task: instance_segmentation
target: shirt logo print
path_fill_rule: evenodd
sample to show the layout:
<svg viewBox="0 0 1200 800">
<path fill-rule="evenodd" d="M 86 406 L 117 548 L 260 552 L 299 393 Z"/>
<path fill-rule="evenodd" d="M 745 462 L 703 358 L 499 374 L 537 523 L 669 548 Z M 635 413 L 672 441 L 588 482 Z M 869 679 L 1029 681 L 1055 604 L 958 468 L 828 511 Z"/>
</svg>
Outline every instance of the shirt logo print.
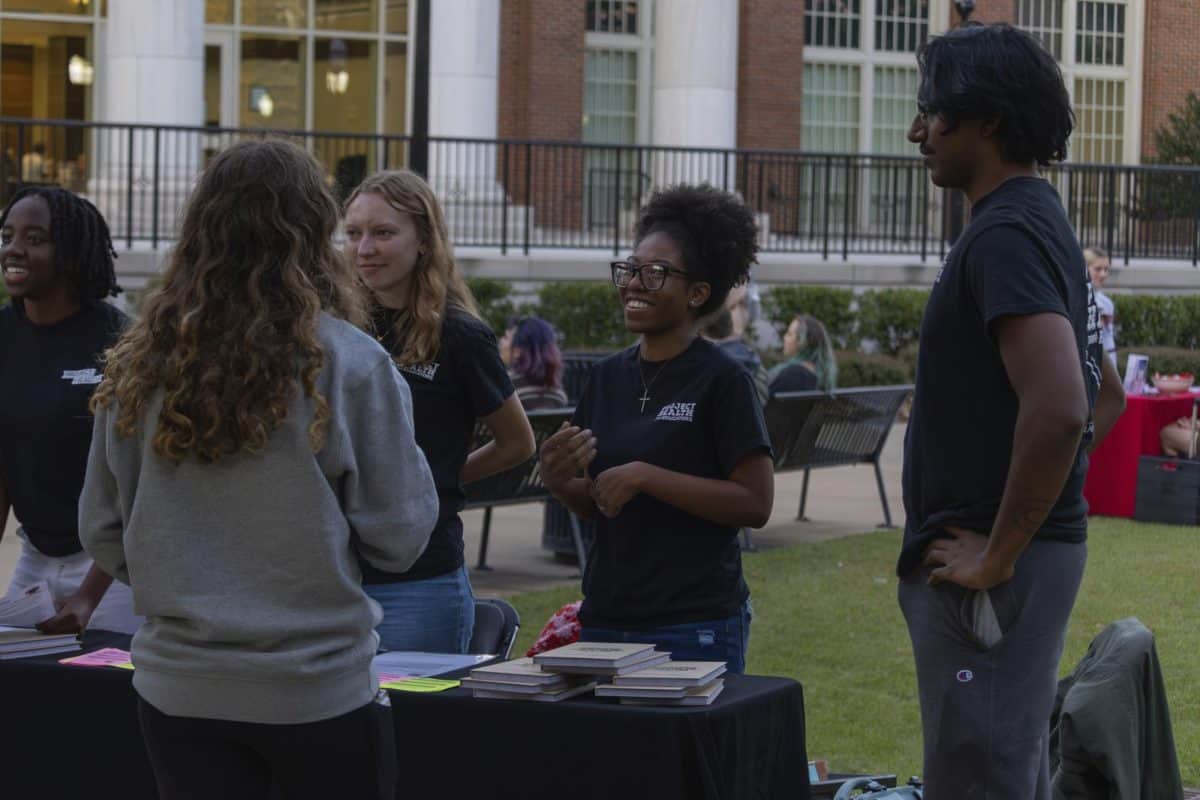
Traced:
<svg viewBox="0 0 1200 800">
<path fill-rule="evenodd" d="M 64 370 L 61 377 L 64 380 L 70 381 L 72 385 L 93 385 L 98 384 L 102 381 L 103 375 L 93 368 L 77 370 Z"/>
<path fill-rule="evenodd" d="M 441 364 L 434 362 L 420 364 L 412 364 L 406 365 L 397 363 L 396 366 L 400 371 L 415 375 L 432 382 Z"/>
<path fill-rule="evenodd" d="M 692 422 L 696 405 L 696 402 L 678 402 L 665 405 L 661 408 L 656 417 L 656 421 L 667 421 Z"/>
</svg>

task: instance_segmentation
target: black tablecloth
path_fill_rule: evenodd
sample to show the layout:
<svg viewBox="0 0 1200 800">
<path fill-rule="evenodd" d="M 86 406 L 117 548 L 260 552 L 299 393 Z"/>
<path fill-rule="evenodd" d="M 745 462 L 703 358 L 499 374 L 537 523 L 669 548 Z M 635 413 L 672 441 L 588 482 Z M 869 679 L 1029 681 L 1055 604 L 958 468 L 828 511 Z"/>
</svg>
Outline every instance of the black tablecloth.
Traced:
<svg viewBox="0 0 1200 800">
<path fill-rule="evenodd" d="M 639 798 L 697 800 L 703 798 L 804 800 L 808 795 L 802 687 L 789 679 L 728 675 L 724 692 L 712 706 L 695 708 L 633 707 L 590 696 L 555 704 L 475 699 L 463 688 L 435 694 L 391 692 L 397 730 L 401 798 L 529 797 L 560 793 L 569 798 Z M 6 742 L 0 746 L 0 797 L 153 799 L 153 780 L 140 737 L 130 673 L 118 669 L 69 667 L 57 663 L 58 656 L 0 661 L 0 705 Z M 103 646 L 128 647 L 128 637 L 89 633 L 84 651 Z"/>
</svg>

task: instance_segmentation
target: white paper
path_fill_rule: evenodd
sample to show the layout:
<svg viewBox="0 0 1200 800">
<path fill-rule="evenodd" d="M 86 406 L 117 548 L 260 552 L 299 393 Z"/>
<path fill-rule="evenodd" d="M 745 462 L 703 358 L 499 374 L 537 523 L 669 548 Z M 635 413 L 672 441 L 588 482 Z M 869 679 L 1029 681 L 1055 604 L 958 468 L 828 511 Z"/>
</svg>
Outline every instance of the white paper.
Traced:
<svg viewBox="0 0 1200 800">
<path fill-rule="evenodd" d="M 1149 363 L 1149 357 L 1143 354 L 1129 353 L 1127 360 L 1127 365 L 1124 380 L 1124 389 L 1127 395 L 1139 395 L 1146 393 Z"/>
<path fill-rule="evenodd" d="M 20 592 L 0 599 L 0 625 L 29 628 L 52 617 L 56 614 L 48 582 L 42 581 L 27 588 Z"/>
<path fill-rule="evenodd" d="M 372 662 L 378 672 L 415 677 L 431 677 L 475 666 L 485 661 L 493 659 L 493 655 L 432 653 L 411 651 L 391 651 L 376 655 Z"/>
</svg>

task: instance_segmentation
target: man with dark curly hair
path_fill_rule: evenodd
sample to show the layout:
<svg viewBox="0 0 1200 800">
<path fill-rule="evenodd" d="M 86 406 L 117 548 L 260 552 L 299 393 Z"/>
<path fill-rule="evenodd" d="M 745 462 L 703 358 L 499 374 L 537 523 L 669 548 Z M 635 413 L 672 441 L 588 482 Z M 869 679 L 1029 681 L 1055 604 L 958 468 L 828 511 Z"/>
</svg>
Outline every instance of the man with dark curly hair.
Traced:
<svg viewBox="0 0 1200 800">
<path fill-rule="evenodd" d="M 1066 626 L 1086 564 L 1087 505 L 1082 493 L 1089 445 L 1104 437 L 1120 410 L 1120 383 L 1103 356 L 1082 253 L 1055 189 L 1036 170 L 1065 156 L 1074 119 L 1058 64 L 1032 37 L 1006 25 L 964 27 L 933 39 L 919 50 L 919 110 L 908 136 L 918 146 L 935 185 L 962 191 L 971 205 L 971 221 L 947 257 L 933 287 L 921 330 L 915 398 L 905 447 L 904 496 L 907 520 L 899 566 L 899 597 L 914 649 L 924 732 L 926 798 L 1049 800 L 1048 729 Z"/>
<path fill-rule="evenodd" d="M 763 527 L 773 504 L 773 468 L 768 437 L 754 386 L 742 366 L 697 334 L 702 320 L 722 306 L 732 286 L 745 281 L 758 249 L 752 212 L 736 197 L 707 185 L 674 187 L 655 194 L 640 212 L 633 255 L 610 265 L 628 329 L 641 336 L 639 343 L 596 364 L 571 424 L 546 441 L 541 454 L 542 479 L 555 496 L 579 515 L 597 520 L 597 535 L 584 579 L 581 638 L 586 641 L 653 643 L 679 660 L 723 660 L 731 672 L 743 672 L 751 612 L 737 538 L 740 527 Z"/>
</svg>

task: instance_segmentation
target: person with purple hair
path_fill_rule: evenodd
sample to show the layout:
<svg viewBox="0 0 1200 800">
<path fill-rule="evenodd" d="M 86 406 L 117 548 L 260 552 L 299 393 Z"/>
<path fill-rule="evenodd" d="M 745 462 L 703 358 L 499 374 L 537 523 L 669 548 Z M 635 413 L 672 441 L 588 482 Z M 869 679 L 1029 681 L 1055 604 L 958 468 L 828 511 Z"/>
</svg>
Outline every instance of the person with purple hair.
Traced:
<svg viewBox="0 0 1200 800">
<path fill-rule="evenodd" d="M 526 317 L 515 321 L 509 327 L 500 343 L 501 356 L 509 368 L 510 377 L 516 389 L 516 394 L 525 411 L 548 408 L 560 408 L 568 405 L 568 398 L 561 384 L 563 365 L 562 356 L 556 342 L 556 331 L 548 322 L 536 317 Z"/>
</svg>

